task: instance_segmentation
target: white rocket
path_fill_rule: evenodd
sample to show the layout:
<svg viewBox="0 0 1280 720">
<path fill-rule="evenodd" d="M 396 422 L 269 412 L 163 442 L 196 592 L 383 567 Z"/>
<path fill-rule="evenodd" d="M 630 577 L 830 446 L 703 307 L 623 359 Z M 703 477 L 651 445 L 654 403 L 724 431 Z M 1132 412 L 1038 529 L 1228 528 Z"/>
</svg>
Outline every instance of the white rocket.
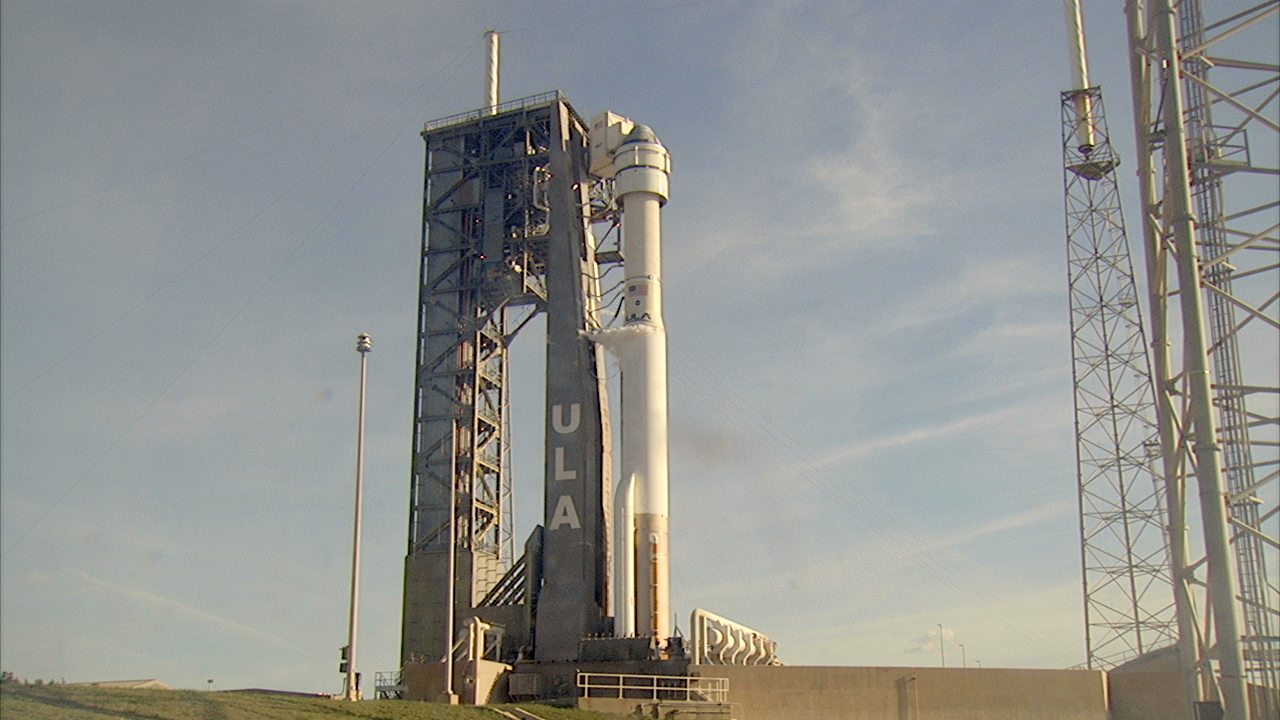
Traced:
<svg viewBox="0 0 1280 720">
<path fill-rule="evenodd" d="M 660 209 L 668 197 L 670 161 L 668 153 L 651 129 L 607 112 L 594 120 L 592 133 L 593 171 L 614 177 L 614 197 L 621 206 L 624 267 L 624 326 L 599 333 L 594 338 L 612 349 L 621 367 L 621 426 L 620 481 L 615 497 L 615 521 L 617 530 L 615 584 L 615 626 L 617 635 L 651 635 L 664 644 L 671 634 L 668 522 L 668 413 L 666 338 L 662 314 Z"/>
</svg>

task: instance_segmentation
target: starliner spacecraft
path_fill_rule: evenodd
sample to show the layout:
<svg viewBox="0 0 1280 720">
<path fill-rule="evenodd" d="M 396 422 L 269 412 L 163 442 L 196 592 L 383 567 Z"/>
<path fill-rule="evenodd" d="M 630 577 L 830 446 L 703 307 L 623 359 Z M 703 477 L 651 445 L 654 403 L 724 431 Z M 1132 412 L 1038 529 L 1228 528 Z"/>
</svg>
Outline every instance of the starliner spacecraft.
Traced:
<svg viewBox="0 0 1280 720">
<path fill-rule="evenodd" d="M 426 151 L 409 533 L 404 580 L 401 677 L 384 688 L 391 694 L 481 702 L 491 683 L 476 663 L 497 663 L 511 698 L 572 696 L 583 666 L 654 675 L 679 675 L 693 661 L 776 663 L 772 643 L 756 632 L 704 611 L 691 620 L 692 644 L 674 633 L 670 585 L 666 336 L 662 308 L 661 212 L 669 196 L 670 157 L 652 128 L 606 111 L 587 124 L 560 92 L 498 102 L 496 33 L 489 35 L 491 52 L 484 104 L 476 110 L 427 123 L 422 133 Z M 541 314 L 546 320 L 544 509 L 542 524 L 532 529 L 518 554 L 512 520 L 508 354 L 512 339 Z M 617 462 L 607 383 L 610 354 L 619 368 Z"/>
</svg>

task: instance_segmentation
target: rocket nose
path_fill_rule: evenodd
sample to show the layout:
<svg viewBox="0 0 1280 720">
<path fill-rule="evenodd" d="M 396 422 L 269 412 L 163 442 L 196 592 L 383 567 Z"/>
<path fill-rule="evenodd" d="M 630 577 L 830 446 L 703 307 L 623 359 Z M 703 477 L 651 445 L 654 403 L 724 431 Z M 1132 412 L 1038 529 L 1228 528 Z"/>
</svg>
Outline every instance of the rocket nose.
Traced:
<svg viewBox="0 0 1280 720">
<path fill-rule="evenodd" d="M 661 144 L 655 133 L 649 126 L 641 124 L 636 124 L 632 130 L 624 139 L 623 144 L 634 142 L 649 142 L 657 144 Z"/>
</svg>

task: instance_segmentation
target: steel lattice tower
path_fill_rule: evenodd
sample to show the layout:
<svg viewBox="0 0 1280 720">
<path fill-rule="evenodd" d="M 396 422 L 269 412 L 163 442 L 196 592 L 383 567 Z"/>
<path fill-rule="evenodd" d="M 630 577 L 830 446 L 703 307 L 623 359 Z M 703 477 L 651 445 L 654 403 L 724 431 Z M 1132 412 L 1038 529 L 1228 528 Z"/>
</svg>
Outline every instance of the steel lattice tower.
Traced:
<svg viewBox="0 0 1280 720">
<path fill-rule="evenodd" d="M 551 92 L 431 122 L 425 127 L 426 158 L 409 534 L 405 569 L 402 660 L 434 660 L 451 656 L 456 620 L 475 614 L 478 606 L 511 628 L 532 628 L 534 615 L 545 632 L 536 645 L 537 659 L 573 659 L 579 637 L 606 631 L 608 561 L 609 433 L 600 348 L 583 335 L 595 327 L 597 256 L 588 228 L 587 126 L 562 96 Z M 508 351 L 512 338 L 542 311 L 547 315 L 547 421 L 545 528 L 536 529 L 520 562 L 512 563 L 508 426 Z M 516 639 L 524 648 L 534 645 L 532 636 Z"/>
<path fill-rule="evenodd" d="M 1256 56 L 1260 49 L 1274 52 L 1279 1 L 1272 0 L 1207 24 L 1198 0 L 1130 0 L 1127 5 L 1144 242 L 1150 299 L 1162 471 L 1169 497 L 1171 553 L 1179 620 L 1180 654 L 1189 701 L 1222 701 L 1228 719 L 1273 718 L 1280 710 L 1280 601 L 1275 573 L 1280 564 L 1280 496 L 1280 371 L 1277 302 L 1280 298 L 1280 194 L 1276 185 L 1280 107 L 1280 62 Z"/>
<path fill-rule="evenodd" d="M 1062 93 L 1062 128 L 1078 482 L 1088 667 L 1106 669 L 1173 642 L 1176 634 L 1160 486 L 1152 468 L 1156 447 L 1153 400 L 1144 330 L 1115 174 L 1119 161 L 1111 145 L 1099 87 Z"/>
</svg>

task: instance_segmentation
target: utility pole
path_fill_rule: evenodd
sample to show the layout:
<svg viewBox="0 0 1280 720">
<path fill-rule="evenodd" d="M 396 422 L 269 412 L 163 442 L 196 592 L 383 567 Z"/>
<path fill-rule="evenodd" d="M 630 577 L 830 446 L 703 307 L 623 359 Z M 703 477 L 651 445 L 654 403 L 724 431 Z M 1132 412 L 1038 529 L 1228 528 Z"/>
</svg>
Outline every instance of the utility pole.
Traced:
<svg viewBox="0 0 1280 720">
<path fill-rule="evenodd" d="M 357 636 L 362 510 L 363 458 L 366 396 L 367 354 L 372 348 L 371 336 L 362 333 L 357 339 L 356 349 L 360 354 L 360 374 L 355 493 L 352 570 L 346 675 L 344 699 L 350 701 L 360 701 L 357 667 Z"/>
</svg>

